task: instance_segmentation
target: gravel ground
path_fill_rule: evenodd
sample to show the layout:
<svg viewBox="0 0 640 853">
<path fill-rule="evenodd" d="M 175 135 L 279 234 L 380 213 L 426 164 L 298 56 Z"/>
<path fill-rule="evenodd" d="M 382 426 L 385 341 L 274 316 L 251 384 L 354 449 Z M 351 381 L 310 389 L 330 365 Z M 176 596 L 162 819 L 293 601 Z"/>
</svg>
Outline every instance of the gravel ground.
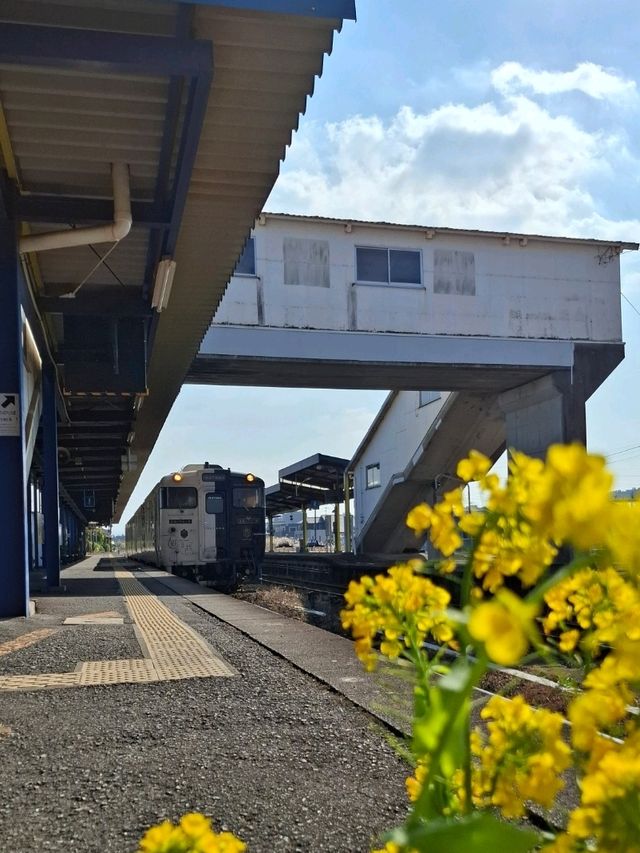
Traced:
<svg viewBox="0 0 640 853">
<path fill-rule="evenodd" d="M 224 623 L 205 614 L 152 581 L 144 581 L 174 613 L 202 634 L 238 672 L 240 677 L 4 694 L 0 694 L 0 723 L 10 727 L 11 734 L 0 737 L 0 834 L 4 849 L 19 853 L 38 851 L 133 851 L 144 828 L 164 817 L 175 818 L 189 810 L 201 810 L 248 842 L 250 851 L 325 851 L 351 853 L 368 850 L 381 832 L 401 821 L 406 809 L 404 782 L 408 769 L 387 743 L 385 731 L 368 715 Z M 119 630 L 108 625 L 109 636 L 99 626 L 83 628 L 84 660 L 117 657 Z M 76 612 L 116 609 L 107 593 Z M 64 600 L 49 598 L 43 608 L 57 607 Z M 24 657 L 32 650 L 14 653 Z"/>
<path fill-rule="evenodd" d="M 62 582 L 66 588 L 66 594 L 39 598 L 36 617 L 28 619 L 16 619 L 0 621 L 0 644 L 43 628 L 54 628 L 56 633 L 26 648 L 0 657 L 0 675 L 10 675 L 74 671 L 79 661 L 138 658 L 142 655 L 117 580 L 98 568 L 99 558 L 92 558 L 80 566 L 73 567 L 62 574 Z M 112 611 L 125 618 L 123 625 L 63 626 L 66 617 Z"/>
</svg>

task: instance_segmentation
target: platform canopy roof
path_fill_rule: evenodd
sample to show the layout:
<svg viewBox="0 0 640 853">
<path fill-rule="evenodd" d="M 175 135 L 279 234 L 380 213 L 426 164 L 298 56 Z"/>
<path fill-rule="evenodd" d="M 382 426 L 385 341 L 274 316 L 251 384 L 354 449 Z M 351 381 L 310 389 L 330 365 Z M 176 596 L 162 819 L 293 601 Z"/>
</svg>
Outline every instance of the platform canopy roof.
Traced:
<svg viewBox="0 0 640 853">
<path fill-rule="evenodd" d="M 350 460 L 318 453 L 305 459 L 279 470 L 279 483 L 265 490 L 267 514 L 272 515 L 299 509 L 315 503 L 320 505 L 341 502 L 345 500 L 344 475 Z M 350 488 L 350 498 L 353 493 Z"/>
<path fill-rule="evenodd" d="M 55 364 L 60 397 L 60 482 L 80 507 L 86 490 L 95 494 L 95 509 L 85 508 L 86 518 L 103 523 L 119 519 L 214 314 L 250 230 L 278 175 L 279 165 L 343 19 L 355 17 L 354 0 L 224 0 L 194 4 L 156 0 L 4 0 L 0 5 L 0 140 L 4 173 L 0 191 L 0 210 L 19 223 L 24 235 L 79 228 L 113 221 L 112 164 L 127 164 L 133 225 L 122 241 L 24 253 L 27 315 L 44 362 L 47 350 Z M 151 308 L 162 282 L 160 260 L 175 261 L 175 275 L 168 306 L 160 312 Z"/>
</svg>

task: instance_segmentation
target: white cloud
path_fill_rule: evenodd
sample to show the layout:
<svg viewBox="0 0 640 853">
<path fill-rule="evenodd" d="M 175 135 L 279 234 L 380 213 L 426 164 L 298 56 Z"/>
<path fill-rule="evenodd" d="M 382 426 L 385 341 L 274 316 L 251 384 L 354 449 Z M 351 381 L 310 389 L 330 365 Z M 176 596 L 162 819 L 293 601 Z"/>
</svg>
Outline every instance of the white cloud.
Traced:
<svg viewBox="0 0 640 853">
<path fill-rule="evenodd" d="M 405 105 L 387 122 L 376 116 L 355 116 L 341 122 L 303 128 L 295 142 L 291 167 L 287 162 L 267 209 L 301 213 L 442 226 L 512 230 L 633 240 L 640 232 L 638 221 L 618 221 L 605 213 L 589 186 L 624 187 L 627 175 L 639 174 L 637 159 L 627 150 L 622 132 L 585 130 L 568 114 L 555 115 L 523 94 L 495 103 L 489 102 L 474 106 L 447 104 L 422 114 Z M 323 150 L 323 157 L 297 157 L 298 145 L 301 151 Z"/>
<path fill-rule="evenodd" d="M 578 91 L 598 100 L 609 100 L 626 102 L 637 97 L 637 89 L 635 81 L 625 79 L 611 70 L 590 62 L 579 63 L 573 70 L 565 72 L 539 71 L 524 66 L 517 62 L 505 62 L 491 72 L 491 81 L 496 90 L 505 96 L 525 90 L 541 95 L 550 95 Z"/>
</svg>

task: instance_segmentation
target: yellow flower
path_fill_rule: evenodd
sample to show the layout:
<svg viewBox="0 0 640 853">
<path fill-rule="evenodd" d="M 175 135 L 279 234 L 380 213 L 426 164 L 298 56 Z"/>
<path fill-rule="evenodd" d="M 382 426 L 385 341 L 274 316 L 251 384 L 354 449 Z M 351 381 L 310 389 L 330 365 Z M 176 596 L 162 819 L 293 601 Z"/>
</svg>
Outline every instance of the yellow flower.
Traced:
<svg viewBox="0 0 640 853">
<path fill-rule="evenodd" d="M 170 821 L 166 820 L 158 825 L 151 827 L 145 834 L 141 840 L 139 846 L 139 853 L 181 853 L 186 849 L 182 844 L 184 837 L 182 833 Z"/>
<path fill-rule="evenodd" d="M 211 829 L 211 823 L 209 819 L 197 812 L 184 815 L 177 826 L 167 820 L 156 826 L 150 828 L 140 842 L 138 853 L 244 853 L 246 845 L 231 833 L 225 832 L 218 834 Z"/>
<path fill-rule="evenodd" d="M 422 503 L 412 509 L 409 513 L 406 520 L 407 526 L 418 534 L 421 534 L 430 527 L 433 513 L 431 508 L 426 503 Z"/>
<path fill-rule="evenodd" d="M 428 759 L 423 759 L 416 766 L 413 776 L 407 777 L 405 784 L 408 798 L 411 802 L 415 802 L 418 798 L 421 792 L 428 770 Z"/>
<path fill-rule="evenodd" d="M 469 619 L 469 631 L 472 637 L 484 643 L 489 658 L 500 665 L 511 665 L 517 663 L 525 654 L 529 646 L 529 638 L 534 631 L 533 620 L 536 613 L 536 606 L 527 605 L 510 592 L 503 590 L 494 600 L 482 603 L 475 607 Z"/>
<path fill-rule="evenodd" d="M 570 750 L 562 737 L 563 719 L 561 715 L 544 710 L 535 710 L 519 695 L 511 700 L 496 696 L 489 700 L 480 714 L 487 723 L 487 735 L 476 728 L 471 741 L 472 754 L 479 760 L 473 771 L 472 786 L 475 805 L 483 807 L 496 806 L 506 818 L 518 818 L 524 814 L 526 800 L 530 800 L 549 808 L 563 784 L 560 774 L 571 764 Z"/>
<path fill-rule="evenodd" d="M 599 851 L 623 851 L 627 853 L 640 853 L 640 732 L 636 731 L 621 745 L 611 743 L 595 766 L 591 767 L 581 783 L 581 801 L 579 807 L 570 814 L 568 834 L 580 840 L 595 839 Z"/>
<path fill-rule="evenodd" d="M 475 450 L 471 450 L 468 457 L 460 461 L 457 466 L 456 472 L 458 477 L 466 482 L 480 479 L 486 475 L 492 466 L 491 460 L 483 454 Z"/>
<path fill-rule="evenodd" d="M 412 636 L 417 647 L 421 647 L 429 633 L 439 642 L 452 643 L 454 639 L 453 627 L 446 613 L 450 600 L 450 594 L 421 573 L 423 562 L 418 560 L 410 563 L 392 566 L 387 573 L 378 575 L 374 578 L 366 577 L 357 582 L 352 581 L 345 596 L 346 606 L 341 613 L 341 621 L 345 630 L 350 630 L 355 640 L 355 651 L 367 670 L 375 669 L 377 656 L 374 650 L 374 641 L 379 634 L 385 635 L 379 648 L 382 655 L 394 659 L 404 653 Z"/>
<path fill-rule="evenodd" d="M 571 701 L 568 710 L 568 716 L 572 726 L 571 733 L 572 743 L 577 749 L 585 752 L 592 749 L 600 730 L 604 731 L 625 718 L 627 704 L 630 698 L 628 691 L 619 689 L 591 689 L 579 695 Z"/>
<path fill-rule="evenodd" d="M 580 632 L 574 629 L 561 633 L 558 645 L 559 649 L 564 652 L 570 652 L 574 650 L 580 637 Z"/>
<path fill-rule="evenodd" d="M 401 849 L 399 845 L 394 842 L 388 841 L 384 847 L 376 850 L 371 851 L 371 853 L 401 853 Z"/>
<path fill-rule="evenodd" d="M 210 820 L 200 813 L 190 813 L 185 815 L 181 818 L 179 826 L 187 838 L 192 839 L 197 839 L 211 831 L 211 824 Z"/>
</svg>

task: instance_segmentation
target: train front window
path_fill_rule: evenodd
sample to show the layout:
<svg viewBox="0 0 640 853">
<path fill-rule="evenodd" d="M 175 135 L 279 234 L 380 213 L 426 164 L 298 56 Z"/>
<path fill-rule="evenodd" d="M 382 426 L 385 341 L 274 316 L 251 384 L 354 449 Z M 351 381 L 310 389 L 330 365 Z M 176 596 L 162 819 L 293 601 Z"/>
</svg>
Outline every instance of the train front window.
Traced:
<svg viewBox="0 0 640 853">
<path fill-rule="evenodd" d="M 245 487 L 237 487 L 233 489 L 233 506 L 236 508 L 254 509 L 262 506 L 261 493 L 260 487 Z"/>
<path fill-rule="evenodd" d="M 197 490 L 193 487 L 162 487 L 160 494 L 160 509 L 193 509 L 197 507 Z"/>
<path fill-rule="evenodd" d="M 224 510 L 224 504 L 222 496 L 214 493 L 207 493 L 205 500 L 205 510 L 207 514 L 221 514 Z"/>
</svg>

